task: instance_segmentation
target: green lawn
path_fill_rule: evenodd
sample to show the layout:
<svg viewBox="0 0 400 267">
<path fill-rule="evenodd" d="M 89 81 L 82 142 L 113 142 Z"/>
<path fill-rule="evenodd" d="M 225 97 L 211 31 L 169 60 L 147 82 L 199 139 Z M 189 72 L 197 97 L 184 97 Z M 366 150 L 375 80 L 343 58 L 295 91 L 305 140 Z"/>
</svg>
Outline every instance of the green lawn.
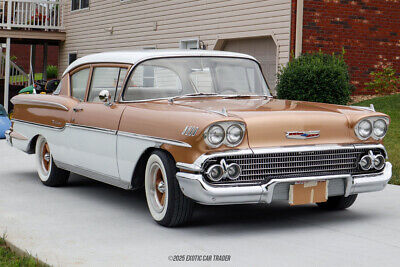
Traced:
<svg viewBox="0 0 400 267">
<path fill-rule="evenodd" d="M 391 122 L 389 127 L 389 131 L 384 139 L 384 144 L 388 152 L 389 156 L 389 160 L 393 165 L 393 176 L 390 183 L 400 185 L 400 94 L 386 96 L 382 97 L 378 97 L 370 100 L 364 101 L 354 104 L 360 106 L 368 106 L 372 103 L 377 111 L 387 114 L 391 117 Z"/>
<path fill-rule="evenodd" d="M 27 82 L 28 80 L 27 78 L 21 75 L 13 75 L 15 76 L 10 76 L 10 83 L 15 82 Z M 43 76 L 42 73 L 35 73 L 35 81 L 37 80 L 41 80 Z"/>
<path fill-rule="evenodd" d="M 0 266 L 9 267 L 43 267 L 47 265 L 40 264 L 35 258 L 28 256 L 22 257 L 18 256 L 9 249 L 6 245 L 5 241 L 1 238 L 0 239 Z"/>
</svg>

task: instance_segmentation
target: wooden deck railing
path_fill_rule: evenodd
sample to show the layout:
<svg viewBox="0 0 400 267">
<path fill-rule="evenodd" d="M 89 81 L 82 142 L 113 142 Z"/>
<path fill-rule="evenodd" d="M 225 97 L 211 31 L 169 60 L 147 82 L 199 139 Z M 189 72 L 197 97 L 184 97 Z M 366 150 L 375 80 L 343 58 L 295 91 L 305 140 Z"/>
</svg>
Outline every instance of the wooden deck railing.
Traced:
<svg viewBox="0 0 400 267">
<path fill-rule="evenodd" d="M 12 85 L 26 86 L 28 85 L 29 77 L 27 73 L 26 73 L 12 61 L 10 59 L 10 77 L 9 84 Z M 0 55 L 0 79 L 4 79 L 5 77 L 5 65 L 6 59 L 5 55 Z"/>
<path fill-rule="evenodd" d="M 13 28 L 33 29 L 50 30 L 59 30 L 63 29 L 63 6 L 61 0 L 0 0 L 0 28 L 12 29 Z"/>
</svg>

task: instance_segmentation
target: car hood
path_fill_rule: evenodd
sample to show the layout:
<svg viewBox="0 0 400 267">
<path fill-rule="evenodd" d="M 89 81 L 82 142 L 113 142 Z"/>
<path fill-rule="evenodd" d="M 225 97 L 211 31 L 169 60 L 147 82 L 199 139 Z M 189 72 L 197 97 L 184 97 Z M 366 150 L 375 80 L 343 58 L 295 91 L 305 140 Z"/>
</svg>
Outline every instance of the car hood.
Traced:
<svg viewBox="0 0 400 267">
<path fill-rule="evenodd" d="M 284 100 L 280 100 L 269 98 L 252 97 L 250 98 L 209 98 L 189 99 L 174 101 L 174 105 L 184 106 L 190 108 L 218 114 L 223 117 L 227 117 L 233 120 L 243 120 L 247 126 L 248 140 L 250 148 L 256 148 L 270 146 L 282 146 L 299 145 L 351 143 L 359 142 L 354 133 L 353 127 L 360 118 L 372 115 L 385 115 L 364 109 L 346 106 L 308 102 Z M 316 138 L 304 139 L 293 139 L 285 137 L 288 132 L 304 132 L 307 131 L 319 131 L 320 136 Z"/>
</svg>

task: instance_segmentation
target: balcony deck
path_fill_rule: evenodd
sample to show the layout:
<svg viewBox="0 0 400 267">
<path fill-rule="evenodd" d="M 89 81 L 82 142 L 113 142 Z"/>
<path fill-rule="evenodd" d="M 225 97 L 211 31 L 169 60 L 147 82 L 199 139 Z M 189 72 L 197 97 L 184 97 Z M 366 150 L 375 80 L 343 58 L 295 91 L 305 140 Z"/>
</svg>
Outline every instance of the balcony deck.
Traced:
<svg viewBox="0 0 400 267">
<path fill-rule="evenodd" d="M 0 0 L 0 42 L 5 42 L 6 38 L 12 38 L 12 43 L 23 43 L 32 44 L 46 42 L 57 42 L 65 40 L 65 36 L 63 20 L 63 6 L 61 0 Z"/>
</svg>

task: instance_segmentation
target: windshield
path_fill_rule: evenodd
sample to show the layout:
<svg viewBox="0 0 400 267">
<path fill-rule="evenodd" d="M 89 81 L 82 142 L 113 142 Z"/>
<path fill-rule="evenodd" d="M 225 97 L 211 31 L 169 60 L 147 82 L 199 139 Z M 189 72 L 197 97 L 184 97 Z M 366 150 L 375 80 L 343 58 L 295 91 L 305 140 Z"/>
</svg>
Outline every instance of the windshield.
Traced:
<svg viewBox="0 0 400 267">
<path fill-rule="evenodd" d="M 239 95 L 270 96 L 267 85 L 258 64 L 254 61 L 249 59 L 235 58 L 211 57 L 181 57 L 179 58 L 166 58 L 149 60 L 142 63 L 135 68 L 129 79 L 124 93 L 123 100 L 128 101 L 132 101 L 154 99 L 176 97 L 188 95 L 223 95 L 230 96 Z"/>
<path fill-rule="evenodd" d="M 4 117 L 7 116 L 7 112 L 6 111 L 2 105 L 0 105 L 0 117 Z"/>
</svg>

